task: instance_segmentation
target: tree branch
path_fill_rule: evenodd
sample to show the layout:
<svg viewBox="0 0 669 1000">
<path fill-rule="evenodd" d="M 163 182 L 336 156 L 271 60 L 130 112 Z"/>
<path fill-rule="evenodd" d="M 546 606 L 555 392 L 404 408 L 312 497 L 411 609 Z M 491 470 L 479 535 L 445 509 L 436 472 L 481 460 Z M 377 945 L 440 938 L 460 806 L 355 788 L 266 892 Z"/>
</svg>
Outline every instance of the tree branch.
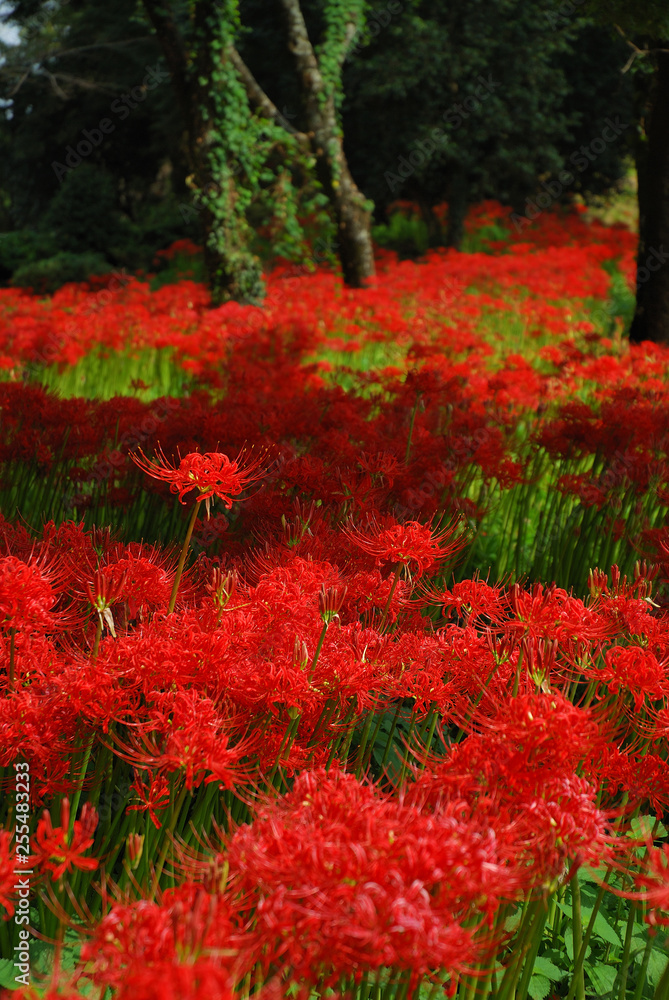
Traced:
<svg viewBox="0 0 669 1000">
<path fill-rule="evenodd" d="M 306 87 L 311 90 L 323 90 L 323 80 L 315 53 L 309 37 L 305 21 L 300 7 L 299 0 L 280 0 L 285 14 L 288 30 L 288 48 L 294 55 L 298 71 Z"/>
<path fill-rule="evenodd" d="M 72 54 L 95 50 L 102 48 L 108 48 L 112 49 L 145 41 L 153 40 L 154 36 L 148 35 L 115 42 L 101 42 L 84 46 L 81 46 L 70 49 L 61 49 L 49 54 L 46 58 L 58 58 Z"/>
<path fill-rule="evenodd" d="M 308 136 L 293 127 L 263 90 L 234 46 L 228 50 L 229 57 L 243 84 L 251 104 L 262 116 L 275 122 L 296 138 L 300 143 L 308 144 Z"/>
<path fill-rule="evenodd" d="M 640 48 L 627 36 L 622 28 L 618 24 L 614 24 L 615 28 L 627 44 L 633 50 L 627 62 L 621 71 L 624 75 L 630 69 L 636 58 L 658 53 L 669 53 L 669 49 L 663 48 Z"/>
</svg>

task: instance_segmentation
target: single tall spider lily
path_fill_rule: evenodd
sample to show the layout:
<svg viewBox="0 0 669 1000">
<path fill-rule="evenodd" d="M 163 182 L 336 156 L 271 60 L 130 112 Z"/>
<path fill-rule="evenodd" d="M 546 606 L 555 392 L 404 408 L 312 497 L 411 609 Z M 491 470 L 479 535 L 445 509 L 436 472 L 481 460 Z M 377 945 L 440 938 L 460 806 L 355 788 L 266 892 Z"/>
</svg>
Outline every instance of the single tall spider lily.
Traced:
<svg viewBox="0 0 669 1000">
<path fill-rule="evenodd" d="M 194 490 L 198 491 L 178 565 L 172 590 L 168 611 L 173 612 L 189 545 L 201 503 L 204 501 L 208 517 L 212 498 L 217 497 L 222 500 L 227 509 L 232 508 L 233 498 L 237 497 L 248 487 L 262 478 L 264 474 L 263 463 L 266 454 L 251 455 L 242 451 L 234 461 L 222 453 L 191 453 L 180 459 L 178 466 L 168 461 L 163 451 L 159 448 L 156 458 L 150 460 L 140 451 L 131 457 L 137 466 L 152 477 L 169 483 L 171 492 L 178 494 L 180 503 L 186 504 L 185 496 Z"/>
</svg>

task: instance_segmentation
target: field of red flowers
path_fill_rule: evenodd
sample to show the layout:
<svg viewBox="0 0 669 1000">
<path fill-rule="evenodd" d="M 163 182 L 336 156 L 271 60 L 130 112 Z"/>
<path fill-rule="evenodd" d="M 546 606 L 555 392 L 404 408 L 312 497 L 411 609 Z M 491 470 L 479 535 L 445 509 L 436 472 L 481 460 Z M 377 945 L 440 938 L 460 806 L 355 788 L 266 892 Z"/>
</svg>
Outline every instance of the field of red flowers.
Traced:
<svg viewBox="0 0 669 1000">
<path fill-rule="evenodd" d="M 208 308 L 205 287 L 188 278 L 161 286 L 125 276 L 66 286 L 48 299 L 15 289 L 0 289 L 0 511 L 0 951 L 0 984 L 17 997 L 207 1000 L 354 997 L 358 1000 L 608 998 L 668 998 L 669 881 L 667 736 L 669 732 L 669 349 L 621 337 L 634 271 L 635 236 L 577 213 L 545 214 L 522 233 L 494 239 L 508 214 L 486 203 L 468 221 L 479 252 L 436 251 L 414 262 L 380 250 L 379 278 L 371 290 L 348 291 L 327 268 L 278 267 L 269 277 L 267 305 Z"/>
</svg>

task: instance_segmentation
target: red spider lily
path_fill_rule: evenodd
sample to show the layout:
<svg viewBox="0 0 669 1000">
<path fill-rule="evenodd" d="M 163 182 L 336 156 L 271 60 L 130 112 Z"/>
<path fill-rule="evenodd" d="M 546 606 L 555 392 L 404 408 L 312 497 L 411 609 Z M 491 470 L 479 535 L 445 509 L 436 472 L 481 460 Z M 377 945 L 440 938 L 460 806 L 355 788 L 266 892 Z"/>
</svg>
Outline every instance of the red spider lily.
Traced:
<svg viewBox="0 0 669 1000">
<path fill-rule="evenodd" d="M 106 577 L 110 580 L 116 594 L 127 603 L 129 618 L 134 619 L 156 609 L 167 607 L 173 583 L 175 570 L 171 557 L 153 547 L 135 543 L 119 547 L 109 554 L 108 561 L 103 568 Z"/>
<path fill-rule="evenodd" d="M 109 572 L 106 567 L 95 570 L 92 580 L 86 581 L 85 590 L 88 599 L 97 612 L 100 623 L 106 623 L 112 636 L 116 637 L 113 617 L 111 609 L 112 605 L 120 599 L 125 585 L 126 576 L 125 572 L 115 575 Z"/>
<path fill-rule="evenodd" d="M 616 646 L 608 650 L 605 655 L 605 665 L 603 669 L 588 671 L 591 677 L 601 679 L 612 693 L 617 693 L 623 690 L 627 691 L 633 699 L 635 713 L 640 711 L 646 699 L 650 702 L 665 698 L 669 692 L 669 679 L 667 675 L 667 666 L 669 656 L 660 661 L 648 648 L 633 645 L 628 647 Z"/>
<path fill-rule="evenodd" d="M 10 555 L 0 559 L 0 629 L 6 631 L 23 628 L 35 631 L 49 631 L 58 629 L 59 619 L 54 610 L 62 583 L 62 575 L 39 559 L 28 562 Z"/>
<path fill-rule="evenodd" d="M 632 898 L 642 899 L 647 902 L 649 909 L 646 920 L 653 926 L 669 926 L 669 844 L 664 844 L 657 848 L 651 843 L 647 843 L 647 851 L 644 861 L 644 873 L 634 875 L 635 885 L 643 887 L 640 893 L 628 894 Z"/>
<path fill-rule="evenodd" d="M 452 973 L 481 958 L 490 942 L 474 935 L 480 913 L 494 912 L 499 895 L 510 891 L 514 880 L 499 862 L 494 832 L 481 826 L 466 810 L 457 809 L 436 819 L 388 798 L 346 774 L 320 771 L 300 774 L 292 791 L 280 800 L 269 800 L 260 808 L 253 824 L 235 831 L 228 843 L 231 871 L 255 912 L 254 945 L 266 964 L 280 961 L 298 978 L 314 984 L 320 974 L 326 983 L 336 981 L 342 968 L 377 969 L 385 965 L 412 971 L 417 977 L 436 967 Z"/>
<path fill-rule="evenodd" d="M 537 885 L 558 878 L 566 859 L 579 857 L 582 862 L 596 864 L 611 854 L 611 840 L 608 830 L 610 816 L 597 806 L 597 785 L 576 773 L 578 768 L 589 772 L 588 761 L 594 760 L 607 743 L 590 713 L 574 706 L 563 696 L 555 692 L 519 695 L 498 703 L 490 716 L 478 712 L 475 718 L 483 732 L 471 734 L 418 777 L 408 799 L 439 810 L 449 801 L 464 799 L 482 815 L 495 816 L 513 832 L 513 845 L 508 863 L 519 866 Z"/>
<path fill-rule="evenodd" d="M 95 871 L 99 865 L 97 859 L 81 856 L 93 845 L 94 839 L 93 835 L 98 821 L 97 812 L 89 803 L 85 803 L 79 820 L 74 821 L 72 833 L 69 832 L 69 801 L 64 798 L 61 810 L 61 827 L 53 828 L 49 810 L 45 810 L 38 824 L 37 831 L 32 841 L 34 853 L 31 857 L 31 862 L 43 872 L 50 872 L 53 881 L 57 881 L 67 872 L 72 872 L 74 868 L 86 871 Z"/>
<path fill-rule="evenodd" d="M 222 453 L 191 453 L 180 459 L 179 465 L 175 466 L 168 461 L 161 448 L 157 452 L 157 459 L 148 460 L 140 449 L 137 455 L 132 456 L 135 463 L 150 476 L 169 483 L 171 492 L 178 493 L 180 503 L 185 503 L 184 496 L 196 488 L 199 492 L 198 501 L 207 501 L 214 497 L 220 498 L 229 510 L 234 498 L 263 477 L 262 465 L 265 460 L 265 454 L 251 455 L 242 451 L 234 461 Z"/>
<path fill-rule="evenodd" d="M 227 892 L 208 893 L 201 885 L 187 883 L 164 893 L 160 903 L 141 899 L 133 903 L 119 902 L 95 926 L 91 940 L 82 946 L 82 961 L 88 963 L 89 975 L 98 986 L 109 987 L 123 1000 L 149 1000 L 156 996 L 156 983 L 160 983 L 160 996 L 172 1000 L 232 1000 L 234 982 L 243 976 L 253 963 L 253 957 L 245 954 L 243 935 L 233 925 L 233 911 Z"/>
<path fill-rule="evenodd" d="M 135 723 L 138 732 L 131 732 L 127 739 L 113 733 L 114 752 L 134 767 L 151 769 L 158 775 L 184 771 L 186 787 L 191 790 L 203 783 L 219 782 L 224 788 L 231 788 L 248 780 L 247 768 L 243 761 L 253 748 L 254 736 L 240 742 L 232 742 L 230 722 L 216 710 L 212 700 L 194 690 L 185 690 L 159 698 L 154 696 L 156 703 L 147 719 Z"/>
<path fill-rule="evenodd" d="M 169 785 L 163 775 L 153 779 L 148 789 L 137 776 L 131 787 L 141 803 L 129 805 L 126 811 L 147 811 L 156 829 L 160 829 L 162 825 L 156 814 L 157 811 L 164 811 L 169 804 Z"/>
<path fill-rule="evenodd" d="M 463 547 L 463 539 L 456 536 L 459 524 L 455 522 L 441 529 L 435 529 L 412 520 L 401 524 L 389 518 L 381 523 L 370 521 L 365 530 L 349 525 L 343 531 L 351 541 L 362 550 L 375 558 L 377 565 L 385 563 L 401 564 L 410 567 L 416 576 L 421 576 L 427 571 L 453 555 Z"/>
<path fill-rule="evenodd" d="M 475 578 L 454 583 L 451 588 L 440 591 L 419 586 L 419 596 L 417 600 L 418 606 L 442 605 L 445 613 L 452 608 L 469 622 L 481 616 L 500 622 L 508 611 L 508 599 L 501 586 L 492 586 L 482 580 Z"/>
</svg>

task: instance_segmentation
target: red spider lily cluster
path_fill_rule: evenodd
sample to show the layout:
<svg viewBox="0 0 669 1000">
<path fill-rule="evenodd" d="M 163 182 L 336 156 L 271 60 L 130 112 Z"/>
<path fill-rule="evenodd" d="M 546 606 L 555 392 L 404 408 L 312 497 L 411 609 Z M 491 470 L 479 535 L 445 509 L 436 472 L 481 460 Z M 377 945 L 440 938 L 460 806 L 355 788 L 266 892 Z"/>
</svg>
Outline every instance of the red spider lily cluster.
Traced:
<svg viewBox="0 0 669 1000">
<path fill-rule="evenodd" d="M 631 272 L 633 243 L 627 232 L 545 214 L 535 230 L 496 255 L 436 253 L 418 265 L 388 258 L 371 293 L 344 292 L 331 275 L 318 273 L 281 293 L 282 271 L 272 276 L 266 310 L 231 305 L 207 313 L 204 290 L 188 282 L 154 293 L 132 283 L 63 346 L 58 360 L 68 364 L 100 342 L 115 348 L 167 344 L 208 383 L 180 400 L 64 400 L 16 380 L 1 383 L 3 495 L 18 503 L 42 482 L 69 495 L 71 509 L 38 528 L 8 515 L 0 523 L 0 762 L 3 784 L 0 847 L 0 943 L 9 945 L 17 906 L 14 788 L 17 761 L 30 768 L 30 928 L 55 943 L 48 997 L 180 998 L 409 997 L 422 988 L 501 1000 L 524 994 L 549 909 L 578 898 L 580 870 L 592 871 L 659 929 L 667 923 L 668 861 L 658 830 L 669 805 L 669 613 L 664 609 L 669 563 L 666 390 L 669 356 L 664 349 L 607 344 L 579 314 L 586 299 L 607 294 L 606 260 Z M 27 362 L 91 293 L 71 285 L 46 302 L 14 291 L 0 293 L 7 354 Z M 481 559 L 504 550 L 527 547 L 525 496 L 544 497 L 531 557 L 553 552 L 556 580 L 495 579 Z M 348 352 L 397 337 L 406 350 L 399 363 L 336 382 L 316 356 L 336 336 Z M 549 341 L 525 356 L 502 351 L 480 317 L 514 310 L 524 337 Z M 570 587 L 562 540 L 576 526 L 586 553 L 624 554 L 623 567 L 599 559 Z M 575 512 L 543 549 L 539 540 Z M 202 501 L 214 516 L 197 520 Z M 50 510 L 46 487 L 36 497 Z"/>
</svg>

